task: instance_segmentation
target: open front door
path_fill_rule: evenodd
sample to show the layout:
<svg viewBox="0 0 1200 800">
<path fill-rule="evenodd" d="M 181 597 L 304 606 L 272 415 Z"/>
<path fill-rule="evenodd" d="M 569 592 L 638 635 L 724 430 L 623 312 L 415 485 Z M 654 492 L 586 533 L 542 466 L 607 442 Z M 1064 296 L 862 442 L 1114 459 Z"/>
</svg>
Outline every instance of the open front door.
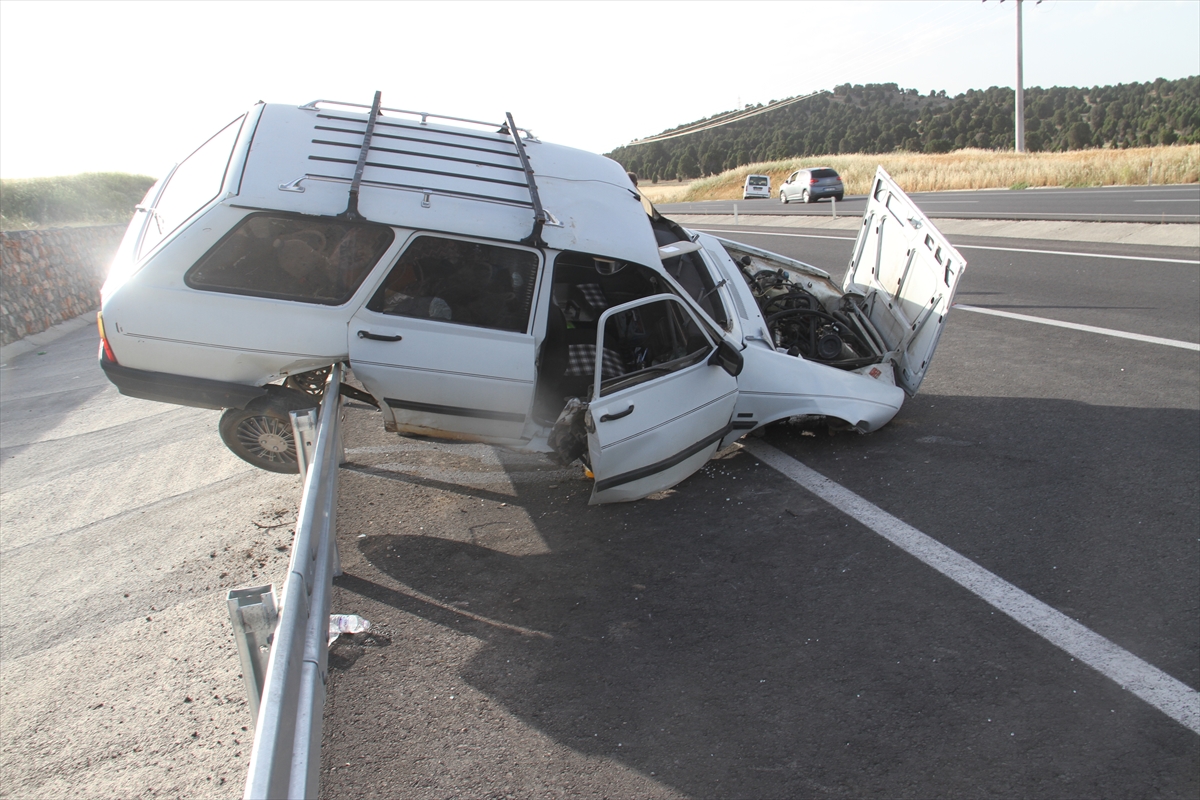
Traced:
<svg viewBox="0 0 1200 800">
<path fill-rule="evenodd" d="M 864 295 L 867 314 L 892 353 L 897 382 L 910 396 L 915 394 L 929 366 L 966 261 L 895 183 L 883 168 L 878 167 L 843 288 L 844 293 Z"/>
<path fill-rule="evenodd" d="M 599 319 L 593 397 L 585 418 L 591 467 L 596 479 L 591 504 L 635 500 L 674 485 L 700 468 L 710 457 L 728 431 L 737 396 L 736 368 L 718 358 L 717 343 L 678 297 L 662 293 L 608 309 Z"/>
</svg>

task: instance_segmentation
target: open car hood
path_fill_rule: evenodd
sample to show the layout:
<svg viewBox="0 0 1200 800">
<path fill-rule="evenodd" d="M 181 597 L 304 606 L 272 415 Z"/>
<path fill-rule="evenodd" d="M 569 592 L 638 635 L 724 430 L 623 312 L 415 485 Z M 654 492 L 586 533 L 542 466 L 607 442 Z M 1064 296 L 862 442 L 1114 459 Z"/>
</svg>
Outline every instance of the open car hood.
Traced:
<svg viewBox="0 0 1200 800">
<path fill-rule="evenodd" d="M 883 168 L 878 167 L 842 290 L 846 293 L 863 297 L 862 306 L 892 354 L 897 383 L 911 396 L 917 392 L 931 361 L 966 261 L 897 185 Z"/>
</svg>

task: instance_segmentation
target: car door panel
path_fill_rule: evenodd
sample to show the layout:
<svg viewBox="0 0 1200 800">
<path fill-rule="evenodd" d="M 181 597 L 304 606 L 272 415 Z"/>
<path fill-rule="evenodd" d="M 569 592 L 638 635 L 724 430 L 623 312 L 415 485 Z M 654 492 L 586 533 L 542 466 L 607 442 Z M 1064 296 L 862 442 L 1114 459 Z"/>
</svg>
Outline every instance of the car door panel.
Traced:
<svg viewBox="0 0 1200 800">
<path fill-rule="evenodd" d="M 518 439 L 532 401 L 535 378 L 535 356 L 533 336 L 436 322 L 390 317 L 363 309 L 353 318 L 350 328 L 350 358 L 354 373 L 369 391 L 387 405 L 389 414 L 400 429 L 451 436 L 459 434 L 492 439 Z M 388 341 L 358 335 L 362 332 L 376 336 L 401 336 L 398 341 Z"/>
<path fill-rule="evenodd" d="M 607 310 L 601 318 L 598 332 L 595 386 L 586 419 L 590 464 L 596 480 L 591 500 L 592 504 L 635 500 L 678 483 L 703 466 L 728 431 L 737 396 L 737 379 L 719 366 L 709 363 L 715 344 L 685 304 L 672 295 L 656 295 Z M 672 304 L 675 318 L 689 324 L 693 337 L 686 356 L 661 364 L 651 364 L 622 377 L 605 379 L 605 348 L 610 356 L 620 347 L 614 347 L 609 321 L 618 315 L 635 314 L 642 308 L 647 317 L 655 304 Z"/>
<path fill-rule="evenodd" d="M 536 351 L 533 333 L 534 300 L 541 271 L 541 255 L 531 249 L 442 235 L 416 234 L 368 301 L 351 319 L 348 332 L 350 361 L 355 374 L 384 405 L 385 420 L 398 431 L 512 443 L 520 441 L 533 400 L 536 377 Z"/>
</svg>

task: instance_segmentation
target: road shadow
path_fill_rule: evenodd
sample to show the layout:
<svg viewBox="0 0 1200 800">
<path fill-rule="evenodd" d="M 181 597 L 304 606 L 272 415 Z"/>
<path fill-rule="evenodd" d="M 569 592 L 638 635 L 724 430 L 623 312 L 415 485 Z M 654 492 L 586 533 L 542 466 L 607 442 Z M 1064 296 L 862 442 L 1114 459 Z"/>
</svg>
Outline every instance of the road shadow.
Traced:
<svg viewBox="0 0 1200 800">
<path fill-rule="evenodd" d="M 354 542 L 361 559 L 394 586 L 348 570 L 339 588 L 481 642 L 458 676 L 526 724 L 579 753 L 618 762 L 686 795 L 732 797 L 980 796 L 1022 794 L 1061 797 L 1136 795 L 1150 769 L 1163 796 L 1193 796 L 1200 784 L 1194 735 L 895 549 L 742 452 L 717 461 L 657 500 L 588 508 L 585 492 L 514 482 L 516 496 L 456 485 L 463 504 L 503 501 L 531 519 L 545 550 L 516 555 L 498 541 L 394 532 L 384 529 Z M 1200 414 L 1194 411 L 1114 408 L 1053 400 L 924 396 L 904 418 L 869 437 L 777 428 L 768 440 L 1039 597 L 1098 628 L 1152 662 L 1196 686 L 1195 564 L 1165 581 L 1161 568 L 1193 535 L 1198 503 L 1193 474 L 1172 460 L 1199 452 Z M 1166 523 L 1129 543 L 1128 518 L 1172 502 Z M 386 743 L 361 744 L 383 760 L 406 757 Z M 360 693 L 367 684 L 342 674 L 334 682 Z M 1109 565 L 1101 554 L 1113 545 L 1129 555 Z M 964 436 L 954 422 L 984 419 Z M 372 519 L 357 508 L 355 524 Z"/>
</svg>

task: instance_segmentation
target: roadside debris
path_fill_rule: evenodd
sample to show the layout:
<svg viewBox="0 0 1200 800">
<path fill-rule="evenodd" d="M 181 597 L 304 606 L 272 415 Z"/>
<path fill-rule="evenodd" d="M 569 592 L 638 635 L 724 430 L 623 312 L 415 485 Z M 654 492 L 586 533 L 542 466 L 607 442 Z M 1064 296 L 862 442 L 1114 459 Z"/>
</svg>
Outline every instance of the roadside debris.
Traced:
<svg viewBox="0 0 1200 800">
<path fill-rule="evenodd" d="M 349 615 L 331 614 L 329 620 L 329 644 L 332 645 L 342 633 L 353 634 L 364 633 L 370 631 L 371 623 L 367 620 L 357 615 Z"/>
</svg>

